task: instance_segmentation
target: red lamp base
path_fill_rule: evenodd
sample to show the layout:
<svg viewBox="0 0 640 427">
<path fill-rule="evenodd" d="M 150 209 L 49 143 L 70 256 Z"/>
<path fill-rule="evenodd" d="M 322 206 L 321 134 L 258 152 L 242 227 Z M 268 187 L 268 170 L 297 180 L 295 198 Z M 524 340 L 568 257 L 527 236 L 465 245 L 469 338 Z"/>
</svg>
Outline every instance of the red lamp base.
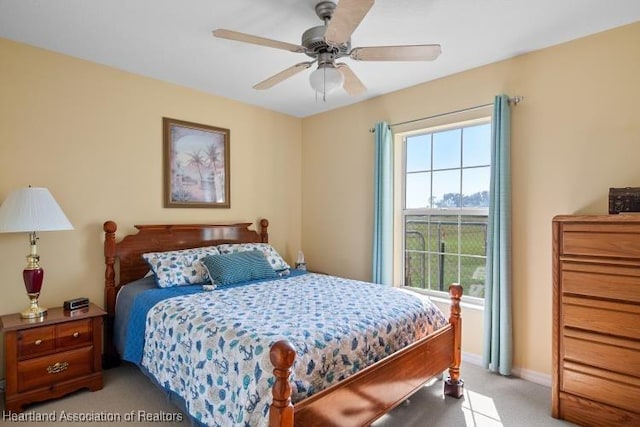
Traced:
<svg viewBox="0 0 640 427">
<path fill-rule="evenodd" d="M 31 302 L 29 307 L 25 310 L 21 312 L 21 317 L 27 319 L 39 319 L 44 317 L 47 313 L 47 309 L 39 306 L 38 303 L 38 299 L 42 284 L 44 273 L 43 269 L 36 265 L 36 266 L 31 265 L 23 270 L 23 277 L 26 290 Z"/>
</svg>

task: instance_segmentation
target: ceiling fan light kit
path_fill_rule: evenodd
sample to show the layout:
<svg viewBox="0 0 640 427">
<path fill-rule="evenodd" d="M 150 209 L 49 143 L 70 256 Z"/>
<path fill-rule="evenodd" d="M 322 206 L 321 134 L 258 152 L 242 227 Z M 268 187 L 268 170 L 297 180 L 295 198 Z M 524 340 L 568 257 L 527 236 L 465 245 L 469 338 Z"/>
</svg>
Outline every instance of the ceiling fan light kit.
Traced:
<svg viewBox="0 0 640 427">
<path fill-rule="evenodd" d="M 310 78 L 309 78 L 311 86 L 316 92 L 323 95 L 323 99 L 330 93 L 343 86 L 344 81 L 344 77 L 340 71 L 332 64 L 326 64 L 320 66 L 310 74 Z"/>
<path fill-rule="evenodd" d="M 324 0 L 316 4 L 315 13 L 325 24 L 310 28 L 303 33 L 300 45 L 288 43 L 225 29 L 218 29 L 212 32 L 215 37 L 248 43 L 305 54 L 314 59 L 309 62 L 303 62 L 290 67 L 272 76 L 253 86 L 255 89 L 262 90 L 268 89 L 317 63 L 317 68 L 310 74 L 309 81 L 316 94 L 321 93 L 326 101 L 326 95 L 341 87 L 350 95 L 358 95 L 366 91 L 365 86 L 346 63 L 335 63 L 336 60 L 345 57 L 360 61 L 433 61 L 441 54 L 441 46 L 436 44 L 418 45 L 362 47 L 351 48 L 351 36 L 373 5 L 374 0 L 341 0 L 337 5 L 334 1 Z"/>
</svg>

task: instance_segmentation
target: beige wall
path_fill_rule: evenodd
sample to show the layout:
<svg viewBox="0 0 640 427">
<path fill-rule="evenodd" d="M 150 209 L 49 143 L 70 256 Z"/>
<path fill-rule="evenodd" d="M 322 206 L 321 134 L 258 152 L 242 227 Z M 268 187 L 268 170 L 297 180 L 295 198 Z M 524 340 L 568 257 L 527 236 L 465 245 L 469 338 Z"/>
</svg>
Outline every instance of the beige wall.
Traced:
<svg viewBox="0 0 640 427">
<path fill-rule="evenodd" d="M 608 187 L 640 185 L 640 107 L 640 48 L 640 23 L 627 26 L 434 81 L 354 105 L 304 119 L 302 130 L 302 242 L 309 268 L 365 280 L 370 278 L 370 264 L 372 217 L 373 137 L 369 130 L 377 121 L 400 122 L 491 102 L 496 94 L 522 95 L 526 100 L 512 110 L 513 263 L 514 364 L 518 367 L 544 374 L 551 373 L 551 220 L 554 215 L 571 213 L 600 214 L 607 212 Z M 482 315 L 467 310 L 463 351 L 481 354 Z"/>
<path fill-rule="evenodd" d="M 131 232 L 133 224 L 198 222 L 238 220 L 254 222 L 261 218 L 269 218 L 271 243 L 292 263 L 301 244 L 301 119 L 292 117 L 42 50 L 0 39 L 0 201 L 13 189 L 30 185 L 48 187 L 75 227 L 74 231 L 40 232 L 39 251 L 46 276 L 40 302 L 45 306 L 59 306 L 66 299 L 83 295 L 102 306 L 104 276 L 102 246 L 102 223 L 109 218 L 119 223 L 118 236 Z M 231 129 L 231 209 L 164 209 L 162 199 L 162 116 Z M 0 234 L 0 313 L 7 314 L 25 309 L 28 302 L 21 276 L 29 249 L 26 233 Z M 0 378 L 4 377 L 4 363 L 0 359 Z"/>
</svg>

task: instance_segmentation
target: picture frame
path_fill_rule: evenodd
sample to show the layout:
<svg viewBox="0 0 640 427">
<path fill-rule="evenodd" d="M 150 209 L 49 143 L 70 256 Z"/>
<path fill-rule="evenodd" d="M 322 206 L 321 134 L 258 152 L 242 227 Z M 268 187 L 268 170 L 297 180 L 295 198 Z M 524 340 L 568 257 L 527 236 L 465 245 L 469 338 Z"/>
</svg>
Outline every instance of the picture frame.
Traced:
<svg viewBox="0 0 640 427">
<path fill-rule="evenodd" d="M 222 128 L 180 120 L 163 117 L 164 179 L 164 208 L 230 208 L 230 130 Z"/>
</svg>

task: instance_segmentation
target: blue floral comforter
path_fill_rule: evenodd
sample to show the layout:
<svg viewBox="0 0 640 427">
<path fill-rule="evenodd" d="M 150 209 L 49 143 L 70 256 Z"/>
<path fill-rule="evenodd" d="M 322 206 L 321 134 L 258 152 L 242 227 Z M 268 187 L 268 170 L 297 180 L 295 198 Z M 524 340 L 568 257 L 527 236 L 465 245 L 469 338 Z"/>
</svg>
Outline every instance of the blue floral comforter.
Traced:
<svg viewBox="0 0 640 427">
<path fill-rule="evenodd" d="M 292 378 L 294 403 L 341 380 L 446 324 L 443 314 L 428 299 L 412 293 L 379 285 L 311 273 L 299 276 L 202 293 L 178 296 L 158 302 L 147 314 L 142 365 L 163 387 L 176 393 L 185 400 L 187 410 L 197 421 L 210 426 L 267 426 L 272 386 L 274 380 L 269 355 L 270 345 L 286 337 L 298 351 Z"/>
</svg>

